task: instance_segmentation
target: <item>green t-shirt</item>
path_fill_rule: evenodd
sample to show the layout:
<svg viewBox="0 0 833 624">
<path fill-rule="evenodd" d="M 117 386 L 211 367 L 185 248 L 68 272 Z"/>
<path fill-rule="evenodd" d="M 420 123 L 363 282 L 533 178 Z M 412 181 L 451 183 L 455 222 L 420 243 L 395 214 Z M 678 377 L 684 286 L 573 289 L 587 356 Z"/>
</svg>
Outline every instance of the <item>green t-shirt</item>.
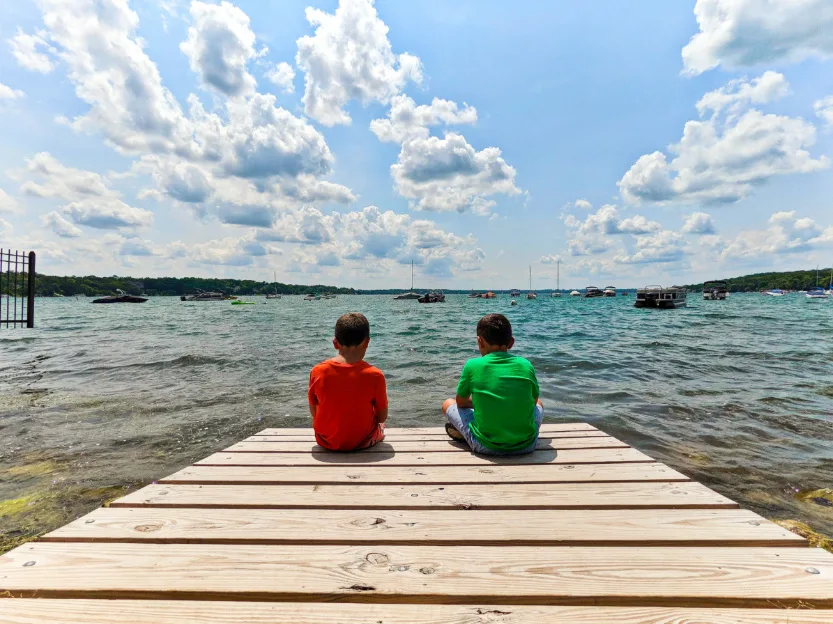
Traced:
<svg viewBox="0 0 833 624">
<path fill-rule="evenodd" d="M 499 451 L 512 451 L 524 449 L 533 443 L 537 435 L 534 410 L 539 394 L 539 388 L 533 366 L 528 360 L 505 352 L 494 352 L 482 357 L 469 360 L 464 366 L 456 393 L 462 397 L 472 397 L 474 408 L 474 419 L 471 423 L 470 428 L 475 438 L 487 448 Z"/>
</svg>

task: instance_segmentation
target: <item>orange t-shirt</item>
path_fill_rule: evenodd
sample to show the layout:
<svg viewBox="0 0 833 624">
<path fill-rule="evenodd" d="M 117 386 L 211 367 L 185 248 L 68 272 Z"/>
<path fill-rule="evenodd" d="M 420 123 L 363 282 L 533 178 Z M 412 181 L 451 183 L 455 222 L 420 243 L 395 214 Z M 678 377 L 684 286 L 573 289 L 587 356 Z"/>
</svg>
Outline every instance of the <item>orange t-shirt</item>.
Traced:
<svg viewBox="0 0 833 624">
<path fill-rule="evenodd" d="M 318 406 L 313 422 L 317 444 L 332 450 L 354 450 L 372 435 L 377 425 L 376 420 L 377 411 L 388 408 L 385 377 L 381 370 L 363 361 L 353 364 L 345 364 L 328 360 L 315 366 L 311 371 L 308 395 L 309 404 Z"/>
</svg>

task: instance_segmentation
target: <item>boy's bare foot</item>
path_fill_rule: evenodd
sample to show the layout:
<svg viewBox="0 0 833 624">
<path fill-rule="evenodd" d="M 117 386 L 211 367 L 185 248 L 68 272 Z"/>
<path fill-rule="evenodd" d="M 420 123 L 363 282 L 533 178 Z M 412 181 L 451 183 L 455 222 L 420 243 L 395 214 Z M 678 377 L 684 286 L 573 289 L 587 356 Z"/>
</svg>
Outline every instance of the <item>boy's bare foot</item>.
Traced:
<svg viewBox="0 0 833 624">
<path fill-rule="evenodd" d="M 465 442 L 465 437 L 450 423 L 445 423 L 445 430 L 449 437 L 456 441 Z"/>
</svg>

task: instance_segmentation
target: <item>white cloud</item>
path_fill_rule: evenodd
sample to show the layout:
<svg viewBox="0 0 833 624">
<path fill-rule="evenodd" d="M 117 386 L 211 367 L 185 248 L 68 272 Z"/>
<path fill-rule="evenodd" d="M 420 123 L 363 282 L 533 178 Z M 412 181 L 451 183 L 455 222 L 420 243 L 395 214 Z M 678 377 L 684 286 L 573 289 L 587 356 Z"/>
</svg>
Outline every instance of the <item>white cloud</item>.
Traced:
<svg viewBox="0 0 833 624">
<path fill-rule="evenodd" d="M 749 104 L 765 104 L 789 95 L 790 87 L 783 74 L 772 71 L 768 71 L 751 81 L 746 77 L 729 81 L 725 86 L 707 93 L 697 102 L 696 107 L 701 116 L 710 111 L 714 113 L 720 112 L 724 109 L 737 110 Z"/>
<path fill-rule="evenodd" d="M 54 233 L 61 237 L 68 238 L 76 238 L 82 236 L 82 231 L 57 212 L 54 211 L 42 216 L 42 222 L 53 230 Z"/>
<path fill-rule="evenodd" d="M 697 0 L 694 11 L 700 30 L 681 51 L 685 69 L 688 74 L 698 74 L 721 65 L 728 69 L 732 69 L 784 62 L 792 62 L 811 57 L 825 58 L 833 55 L 833 4 L 826 0 Z"/>
<path fill-rule="evenodd" d="M 1 187 L 0 190 L 0 214 L 5 213 L 15 213 L 19 212 L 19 209 L 17 201 L 6 193 Z"/>
<path fill-rule="evenodd" d="M 349 101 L 355 99 L 365 104 L 374 101 L 386 103 L 399 93 L 408 81 L 421 82 L 421 64 L 418 58 L 406 53 L 395 55 L 388 39 L 388 27 L 380 20 L 371 0 L 341 0 L 333 15 L 311 7 L 306 10 L 307 21 L 316 29 L 314 35 L 298 38 L 297 45 L 296 65 L 305 75 L 305 92 L 302 99 L 306 114 L 327 126 L 351 123 L 351 118 L 344 108 Z"/>
<path fill-rule="evenodd" d="M 11 235 L 13 228 L 12 224 L 5 220 L 0 217 L 0 236 L 7 237 Z"/>
<path fill-rule="evenodd" d="M 629 235 L 635 238 L 637 242 L 643 241 L 643 245 L 649 246 L 648 239 L 653 239 L 666 232 L 658 222 L 652 221 L 641 215 L 636 215 L 622 219 L 616 206 L 607 203 L 601 207 L 594 213 L 581 220 L 570 214 L 564 215 L 562 218 L 569 231 L 568 250 L 571 256 L 593 256 L 602 254 L 614 248 L 619 244 L 615 237 Z"/>
<path fill-rule="evenodd" d="M 500 148 L 492 147 L 477 152 L 460 134 L 449 132 L 441 139 L 437 137 L 417 137 L 406 141 L 402 146 L 397 163 L 390 167 L 395 186 L 400 195 L 413 200 L 410 207 L 418 210 L 463 212 L 477 208 L 483 213 L 483 199 L 498 194 L 515 195 L 521 193 L 515 184 L 516 171 L 502 159 Z"/>
<path fill-rule="evenodd" d="M 47 35 L 43 30 L 33 34 L 26 34 L 18 27 L 16 35 L 9 40 L 10 48 L 15 59 L 20 66 L 29 70 L 45 74 L 49 73 L 54 69 L 54 65 L 49 55 L 39 51 L 41 47 L 53 54 L 57 51 L 45 40 Z"/>
<path fill-rule="evenodd" d="M 280 62 L 264 74 L 267 79 L 274 84 L 282 89 L 286 93 L 294 93 L 294 86 L 295 72 L 291 65 L 285 62 Z"/>
<path fill-rule="evenodd" d="M 151 241 L 134 238 L 127 238 L 122 244 L 119 250 L 119 254 L 123 256 L 143 256 L 141 257 L 157 255 L 152 242 Z"/>
<path fill-rule="evenodd" d="M 386 118 L 373 120 L 370 125 L 370 129 L 381 141 L 388 142 L 402 143 L 408 139 L 429 136 L 429 127 L 441 124 L 449 125 L 474 124 L 477 120 L 477 112 L 475 108 L 464 103 L 462 109 L 456 102 L 434 98 L 430 105 L 416 105 L 413 99 L 405 95 L 399 95 L 392 98 L 390 109 Z"/>
<path fill-rule="evenodd" d="M 829 160 L 824 156 L 814 159 L 808 150 L 815 142 L 816 128 L 802 119 L 763 113 L 755 109 L 743 110 L 744 103 L 765 100 L 783 93 L 786 84 L 771 76 L 758 82 L 734 81 L 725 87 L 706 94 L 698 105 L 702 112 L 712 110 L 712 115 L 706 119 L 687 122 L 680 142 L 668 148 L 673 157 L 669 162 L 665 154 L 659 151 L 641 156 L 618 183 L 624 199 L 632 203 L 646 202 L 695 201 L 710 203 L 732 203 L 747 197 L 753 190 L 774 176 L 817 171 L 829 167 Z M 720 113 L 728 107 L 728 115 Z"/>
<path fill-rule="evenodd" d="M 194 0 L 191 4 L 190 11 L 194 26 L 189 28 L 187 40 L 179 46 L 189 59 L 192 70 L 198 74 L 203 84 L 231 97 L 251 94 L 256 86 L 256 81 L 246 69 L 247 62 L 256 56 L 254 46 L 256 38 L 250 27 L 249 17 L 239 8 L 228 2 L 224 1 L 219 4 L 209 4 Z"/>
<path fill-rule="evenodd" d="M 573 207 L 578 209 L 585 210 L 592 210 L 592 204 L 585 199 L 578 199 L 573 203 Z"/>
<path fill-rule="evenodd" d="M 109 188 L 106 179 L 96 173 L 65 166 L 47 152 L 41 152 L 26 160 L 27 164 L 26 171 L 28 175 L 42 181 L 39 183 L 29 180 L 22 185 L 20 190 L 27 195 L 44 198 L 56 198 L 68 201 L 88 197 L 117 197 L 119 193 Z"/>
<path fill-rule="evenodd" d="M 560 256 L 556 255 L 546 255 L 541 257 L 539 261 L 543 264 L 548 265 L 556 264 L 561 261 Z"/>
<path fill-rule="evenodd" d="M 682 232 L 692 234 L 715 234 L 716 230 L 712 218 L 709 214 L 701 212 L 696 212 L 687 216 L 684 224 L 681 230 Z"/>
<path fill-rule="evenodd" d="M 147 210 L 131 206 L 118 199 L 108 198 L 98 198 L 96 199 L 88 199 L 72 202 L 63 208 L 62 212 L 77 224 L 99 229 L 113 229 L 143 227 L 153 225 L 153 213 Z"/>
<path fill-rule="evenodd" d="M 833 128 L 833 96 L 828 96 L 819 100 L 814 103 L 814 109 L 816 114 L 824 123 L 827 129 Z"/>
<path fill-rule="evenodd" d="M 780 254 L 805 252 L 823 245 L 833 245 L 833 226 L 823 229 L 813 219 L 796 217 L 796 211 L 783 211 L 772 214 L 767 229 L 754 229 L 743 231 L 733 238 L 716 240 L 715 244 L 722 260 L 742 258 L 757 258 Z"/>
<path fill-rule="evenodd" d="M 614 257 L 614 261 L 620 264 L 644 264 L 677 262 L 685 256 L 684 239 L 680 234 L 672 231 L 663 230 L 647 236 L 638 236 L 635 243 L 636 251 L 631 254 L 622 254 Z"/>
<path fill-rule="evenodd" d="M 0 100 L 11 99 L 16 99 L 24 97 L 24 92 L 20 90 L 12 88 L 0 82 Z"/>
</svg>

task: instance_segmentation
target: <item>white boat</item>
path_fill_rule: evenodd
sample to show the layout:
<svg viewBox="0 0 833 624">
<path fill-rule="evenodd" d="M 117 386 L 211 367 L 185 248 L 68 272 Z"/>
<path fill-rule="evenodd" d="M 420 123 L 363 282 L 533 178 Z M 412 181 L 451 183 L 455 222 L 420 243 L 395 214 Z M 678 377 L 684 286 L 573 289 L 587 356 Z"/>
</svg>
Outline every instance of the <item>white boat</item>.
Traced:
<svg viewBox="0 0 833 624">
<path fill-rule="evenodd" d="M 562 293 L 560 289 L 560 258 L 557 261 L 557 286 L 556 291 L 551 292 L 551 297 L 561 297 Z"/>
<path fill-rule="evenodd" d="M 570 293 L 570 296 L 575 297 L 581 297 L 581 295 L 580 291 L 576 290 L 572 290 Z"/>
<path fill-rule="evenodd" d="M 315 301 L 320 300 L 321 297 L 317 295 L 313 294 L 308 294 L 302 299 L 305 301 Z"/>
<path fill-rule="evenodd" d="M 614 286 L 606 286 L 603 291 L 603 296 L 606 297 L 615 297 L 616 295 L 616 290 Z"/>
<path fill-rule="evenodd" d="M 411 288 L 410 292 L 405 293 L 398 295 L 393 298 L 395 300 L 415 300 L 419 299 L 422 295 L 418 293 L 414 292 L 414 263 L 412 259 L 411 266 Z"/>
<path fill-rule="evenodd" d="M 529 300 L 533 300 L 537 299 L 537 294 L 533 291 L 532 290 L 532 283 L 531 266 L 530 264 L 529 271 L 529 291 L 526 298 Z"/>
<path fill-rule="evenodd" d="M 266 299 L 281 299 L 281 295 L 278 293 L 276 275 L 276 271 L 274 274 L 274 293 L 270 293 L 266 294 Z"/>
<path fill-rule="evenodd" d="M 776 297 L 780 297 L 785 295 L 785 294 L 782 290 L 778 289 L 770 289 L 772 290 L 765 291 L 764 294 L 768 296 Z"/>
<path fill-rule="evenodd" d="M 510 292 L 510 297 L 520 297 L 521 293 L 521 291 L 517 289 L 512 289 Z"/>
</svg>

